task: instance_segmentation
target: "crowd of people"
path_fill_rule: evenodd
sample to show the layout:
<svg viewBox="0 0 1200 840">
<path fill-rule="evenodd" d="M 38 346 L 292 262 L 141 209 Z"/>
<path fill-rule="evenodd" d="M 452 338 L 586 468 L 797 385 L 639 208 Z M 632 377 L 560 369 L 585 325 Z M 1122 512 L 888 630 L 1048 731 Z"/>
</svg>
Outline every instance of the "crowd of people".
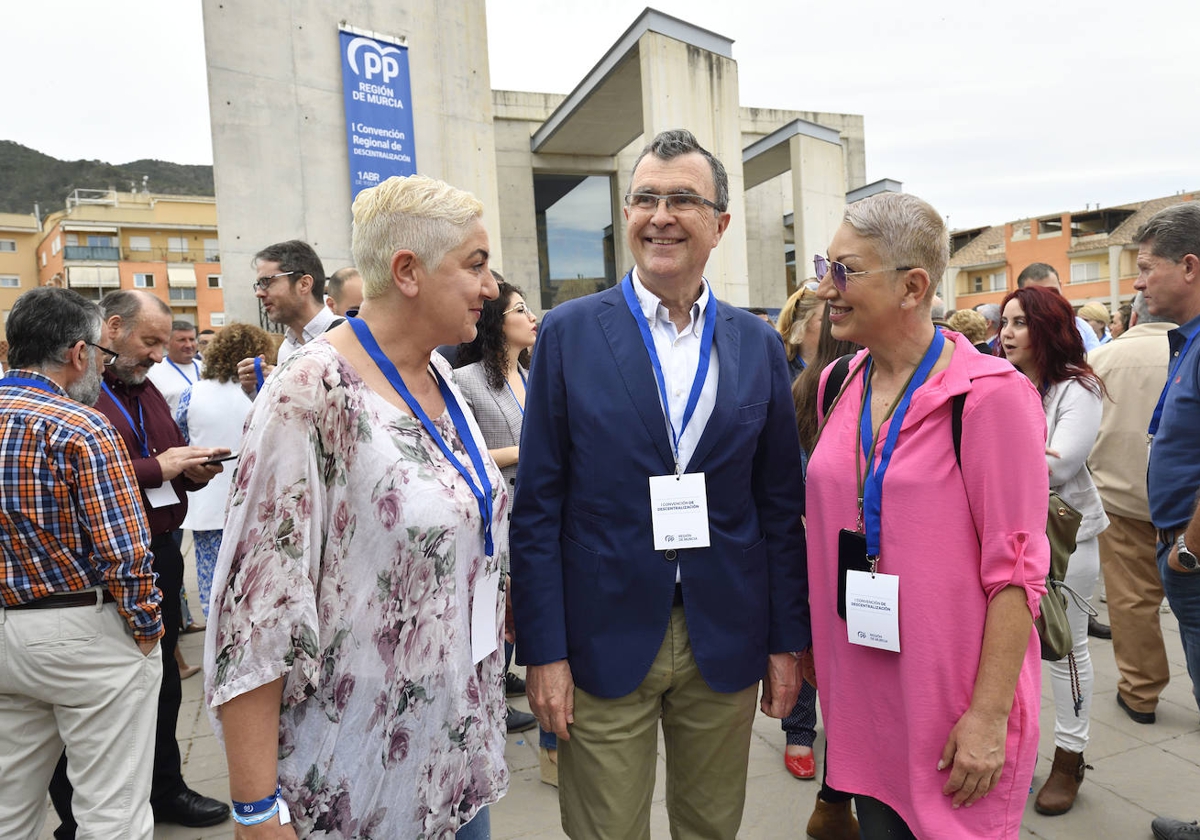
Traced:
<svg viewBox="0 0 1200 840">
<path fill-rule="evenodd" d="M 117 291 L 92 304 L 71 290 L 43 287 L 20 296 L 7 322 L 8 370 L 0 381 L 0 527 L 5 535 L 0 593 L 0 836 L 37 837 L 48 789 L 61 821 L 55 836 L 152 838 L 155 821 L 201 827 L 235 819 L 235 837 L 490 837 L 490 808 L 508 789 L 505 733 L 538 726 L 542 780 L 557 787 L 563 828 L 571 838 L 647 838 L 660 729 L 666 752 L 666 807 L 675 838 L 736 838 L 745 802 L 751 726 L 758 711 L 781 720 L 788 772 L 820 783 L 807 833 L 812 839 L 1017 837 L 1036 771 L 1043 652 L 1035 622 L 1052 596 L 1046 502 L 1055 497 L 1081 515 L 1063 584 L 1071 649 L 1048 667 L 1056 751 L 1033 805 L 1043 815 L 1066 814 L 1082 794 L 1094 684 L 1088 641 L 1094 589 L 1105 577 L 1121 710 L 1148 726 L 1170 674 L 1158 615 L 1164 596 L 1177 616 L 1195 696 L 1200 707 L 1200 448 L 1194 433 L 1200 393 L 1200 205 L 1163 209 L 1138 230 L 1137 297 L 1127 308 L 1071 307 L 1051 265 L 1030 264 L 1001 303 L 947 314 L 934 292 L 949 260 L 949 234 L 937 210 L 910 194 L 884 193 L 850 204 L 826 251 L 780 312 L 777 323 L 719 299 L 702 272 L 731 220 L 725 167 L 685 129 L 659 133 L 635 160 L 623 205 L 632 268 L 614 288 L 558 305 L 540 320 L 518 287 L 491 270 L 483 206 L 474 196 L 429 177 L 393 178 L 360 193 L 353 204 L 353 266 L 327 277 L 317 252 L 299 239 L 268 245 L 255 256 L 254 293 L 281 335 L 242 323 L 199 334 L 151 292 Z M 191 531 L 205 633 L 204 696 L 229 765 L 230 804 L 199 795 L 184 782 L 175 730 L 180 701 L 179 632 L 189 625 L 180 538 Z M 1162 816 L 1152 829 L 1163 840 L 1187 837 L 1196 825 Z M 523 692 L 533 714 L 513 710 L 505 697 Z"/>
</svg>

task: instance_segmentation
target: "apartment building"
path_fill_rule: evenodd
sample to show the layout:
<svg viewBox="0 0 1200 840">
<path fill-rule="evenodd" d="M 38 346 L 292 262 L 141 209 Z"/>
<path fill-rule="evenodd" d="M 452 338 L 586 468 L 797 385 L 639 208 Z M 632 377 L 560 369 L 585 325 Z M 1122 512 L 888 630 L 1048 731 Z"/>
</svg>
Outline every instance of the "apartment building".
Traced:
<svg viewBox="0 0 1200 840">
<path fill-rule="evenodd" d="M 79 189 L 67 198 L 66 209 L 49 214 L 42 223 L 44 233 L 36 250 L 37 283 L 41 285 L 61 284 L 95 300 L 116 289 L 143 289 L 158 296 L 172 308 L 178 319 L 193 322 L 199 329 L 224 327 L 225 317 L 221 267 L 217 233 L 216 198 Z"/>
<path fill-rule="evenodd" d="M 1016 278 L 1029 263 L 1042 262 L 1054 267 L 1062 282 L 1064 295 L 1077 307 L 1096 300 L 1111 308 L 1133 299 L 1138 245 L 1132 239 L 1139 227 L 1161 209 L 1183 202 L 1200 199 L 1199 191 L 1104 208 L 1096 207 L 953 232 L 952 255 L 941 289 L 950 309 L 972 308 L 982 303 L 999 303 L 1009 291 L 1016 288 Z"/>
<path fill-rule="evenodd" d="M 23 291 L 38 286 L 35 252 L 40 238 L 41 229 L 36 216 L 29 214 L 0 213 L 0 337 L 3 337 L 3 326 L 16 299 Z"/>
</svg>

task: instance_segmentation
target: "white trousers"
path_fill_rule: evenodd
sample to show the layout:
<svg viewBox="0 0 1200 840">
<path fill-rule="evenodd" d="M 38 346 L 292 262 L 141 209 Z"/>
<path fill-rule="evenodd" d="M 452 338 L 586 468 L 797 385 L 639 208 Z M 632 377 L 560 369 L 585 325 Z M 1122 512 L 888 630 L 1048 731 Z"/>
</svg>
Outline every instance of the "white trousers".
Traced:
<svg viewBox="0 0 1200 840">
<path fill-rule="evenodd" d="M 115 604 L 30 610 L 0 610 L 0 837 L 10 840 L 37 839 L 47 812 L 46 797 L 49 780 L 65 745 L 74 792 L 73 812 L 78 824 L 77 840 L 122 838 L 153 840 L 153 817 L 149 802 L 153 762 L 157 699 L 162 673 L 161 646 L 143 657 Z"/>
<path fill-rule="evenodd" d="M 1082 707 L 1076 717 L 1072 693 L 1072 680 L 1068 658 L 1048 664 L 1056 710 L 1055 741 L 1056 746 L 1075 753 L 1082 753 L 1088 744 L 1090 715 L 1094 678 L 1094 669 L 1090 658 L 1087 629 L 1089 615 L 1067 594 L 1067 615 L 1071 632 Z M 1064 581 L 1082 597 L 1090 601 L 1096 588 L 1100 569 L 1098 539 L 1094 537 L 1079 542 L 1075 552 L 1071 555 Z"/>
</svg>

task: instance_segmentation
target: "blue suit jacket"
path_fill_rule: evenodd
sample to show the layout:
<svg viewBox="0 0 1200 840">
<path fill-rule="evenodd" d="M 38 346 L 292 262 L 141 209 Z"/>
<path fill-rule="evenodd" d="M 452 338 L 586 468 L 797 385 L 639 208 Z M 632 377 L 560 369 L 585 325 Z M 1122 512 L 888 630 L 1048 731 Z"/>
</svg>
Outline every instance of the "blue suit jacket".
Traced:
<svg viewBox="0 0 1200 840">
<path fill-rule="evenodd" d="M 546 315 L 540 328 L 529 384 L 511 528 L 511 561 L 518 662 L 529 665 L 568 659 L 576 685 L 589 693 L 608 698 L 626 695 L 642 682 L 664 638 L 672 607 L 677 564 L 653 548 L 648 477 L 673 473 L 673 457 L 651 363 L 636 322 L 618 287 L 560 305 Z M 764 677 L 768 653 L 802 650 L 810 645 L 806 558 L 803 528 L 804 488 L 788 366 L 779 336 L 757 317 L 719 302 L 714 337 L 719 370 L 716 405 L 687 470 L 706 475 L 711 546 L 677 552 L 690 641 L 701 675 L 713 690 L 739 691 Z"/>
</svg>

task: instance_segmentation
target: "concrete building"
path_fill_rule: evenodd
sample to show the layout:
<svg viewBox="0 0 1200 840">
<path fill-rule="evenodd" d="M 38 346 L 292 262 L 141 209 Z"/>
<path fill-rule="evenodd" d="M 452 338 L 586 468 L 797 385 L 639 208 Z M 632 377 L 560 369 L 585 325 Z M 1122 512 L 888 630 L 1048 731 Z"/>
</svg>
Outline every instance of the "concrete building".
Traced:
<svg viewBox="0 0 1200 840">
<path fill-rule="evenodd" d="M 4 338 L 4 325 L 15 300 L 23 291 L 38 286 L 36 249 L 42 230 L 35 215 L 0 213 L 0 339 Z"/>
<path fill-rule="evenodd" d="M 296 237 L 311 241 L 330 268 L 350 263 L 350 187 L 338 36 L 339 24 L 406 44 L 412 82 L 413 144 L 418 171 L 472 191 L 484 202 L 495 267 L 526 291 L 529 302 L 541 309 L 616 283 L 632 263 L 623 232 L 622 201 L 633 162 L 648 138 L 667 128 L 687 127 L 729 169 L 732 222 L 706 271 L 718 297 L 740 306 L 780 306 L 794 287 L 797 253 L 807 277 L 812 253 L 823 252 L 839 220 L 848 192 L 865 186 L 865 140 L 862 116 L 741 107 L 732 40 L 647 8 L 568 95 L 490 90 L 484 1 L 472 0 L 450 6 L 428 0 L 367 0 L 354 4 L 350 20 L 344 4 L 317 0 L 295 7 L 287 17 L 261 14 L 251 6 L 203 0 L 221 253 L 225 263 L 247 267 L 254 252 L 268 243 Z M 247 281 L 225 290 L 229 320 L 258 321 L 257 305 Z M 270 42 L 269 55 L 256 47 Z"/>
<path fill-rule="evenodd" d="M 1200 199 L 1200 191 L 1104 208 L 1091 208 L 960 231 L 952 233 L 952 256 L 942 285 L 948 309 L 971 308 L 983 303 L 998 303 L 1015 287 L 1018 274 L 1032 262 L 1044 262 L 1054 267 L 1062 282 L 1064 295 L 1077 307 L 1096 300 L 1112 309 L 1133 298 L 1138 246 L 1132 239 L 1138 228 L 1158 211 L 1178 203 Z"/>
<path fill-rule="evenodd" d="M 138 288 L 152 292 L 170 305 L 177 319 L 194 322 L 199 329 L 222 327 L 225 323 L 223 283 L 217 231 L 216 199 L 209 197 L 182 196 L 80 189 L 67 198 L 66 209 L 49 214 L 43 221 L 44 233 L 37 248 L 37 281 L 39 285 L 62 284 L 96 301 L 109 291 Z"/>
</svg>

